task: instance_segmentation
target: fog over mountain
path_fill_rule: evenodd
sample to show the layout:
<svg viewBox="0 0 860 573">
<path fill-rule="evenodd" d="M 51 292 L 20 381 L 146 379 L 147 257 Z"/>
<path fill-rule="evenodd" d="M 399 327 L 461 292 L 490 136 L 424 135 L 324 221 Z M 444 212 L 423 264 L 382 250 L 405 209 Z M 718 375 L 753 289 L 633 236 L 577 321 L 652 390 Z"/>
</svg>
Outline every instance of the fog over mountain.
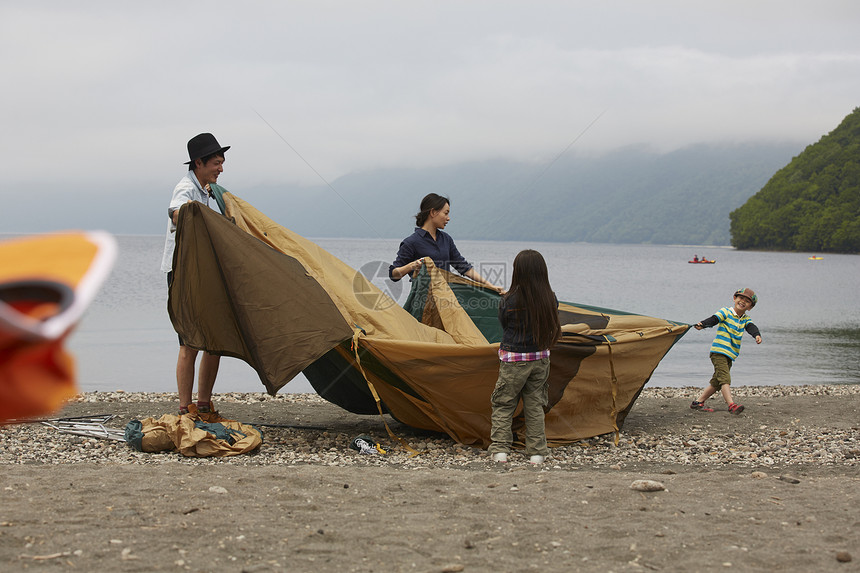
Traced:
<svg viewBox="0 0 860 573">
<path fill-rule="evenodd" d="M 385 169 L 352 174 L 312 187 L 264 187 L 230 190 L 253 204 L 281 224 L 309 237 L 395 238 L 409 235 L 414 225 L 413 217 L 424 194 L 435 192 L 450 197 L 452 209 L 448 231 L 458 239 L 568 241 L 630 243 L 729 245 L 729 213 L 761 189 L 773 174 L 804 148 L 800 143 L 730 145 L 697 145 L 662 154 L 639 146 L 599 155 L 567 155 L 552 163 L 528 164 L 506 161 L 474 162 L 428 169 Z"/>
<path fill-rule="evenodd" d="M 261 210 L 276 222 L 308 237 L 401 238 L 411 233 L 421 197 L 432 191 L 451 198 L 451 220 L 446 230 L 457 239 L 621 243 L 730 245 L 729 214 L 760 190 L 771 177 L 805 148 L 804 142 L 725 145 L 695 145 L 664 154 L 643 146 L 625 148 L 602 154 L 568 153 L 554 162 L 526 163 L 507 160 L 479 161 L 416 169 L 379 169 L 352 173 L 318 185 L 283 184 L 244 186 L 230 172 L 229 163 L 218 183 Z M 42 232 L 72 228 L 101 229 L 120 234 L 164 234 L 167 224 L 166 208 L 174 184 L 182 175 L 181 164 L 172 180 L 161 187 L 118 180 L 116 187 L 29 186 L 5 206 L 3 232 Z"/>
<path fill-rule="evenodd" d="M 40 1 L 0 3 L 0 67 L 2 71 L 0 153 L 0 233 L 30 233 L 75 228 L 127 233 L 165 233 L 167 203 L 187 160 L 186 141 L 206 131 L 230 148 L 221 183 L 307 235 L 404 236 L 420 197 L 430 189 L 452 195 L 452 232 L 458 237 L 544 237 L 559 240 L 728 242 L 726 215 L 805 145 L 818 139 L 856 107 L 860 84 L 860 2 L 845 0 L 788 3 L 778 0 L 702 2 L 655 0 L 498 2 L 493 0 L 410 0 L 240 3 L 223 0 L 149 3 Z"/>
</svg>

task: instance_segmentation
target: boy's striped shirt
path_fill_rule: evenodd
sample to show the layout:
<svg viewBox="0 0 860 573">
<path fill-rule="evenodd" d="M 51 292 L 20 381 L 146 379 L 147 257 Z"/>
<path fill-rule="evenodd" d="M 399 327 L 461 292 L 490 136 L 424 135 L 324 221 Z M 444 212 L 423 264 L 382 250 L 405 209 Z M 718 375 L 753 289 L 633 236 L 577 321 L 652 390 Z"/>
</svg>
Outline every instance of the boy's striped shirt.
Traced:
<svg viewBox="0 0 860 573">
<path fill-rule="evenodd" d="M 713 314 L 718 318 L 719 322 L 716 336 L 710 349 L 710 353 L 716 353 L 725 355 L 734 361 L 739 356 L 740 349 L 742 338 L 745 328 L 752 320 L 749 314 L 745 313 L 742 317 L 738 317 L 735 313 L 733 307 L 725 307 Z"/>
</svg>

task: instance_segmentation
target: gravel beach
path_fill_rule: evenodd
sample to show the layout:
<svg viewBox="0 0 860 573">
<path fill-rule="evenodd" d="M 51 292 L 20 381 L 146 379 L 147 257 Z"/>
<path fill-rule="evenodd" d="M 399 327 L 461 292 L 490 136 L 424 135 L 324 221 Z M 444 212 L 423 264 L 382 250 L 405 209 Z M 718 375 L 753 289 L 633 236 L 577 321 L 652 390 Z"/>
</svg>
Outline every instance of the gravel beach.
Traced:
<svg viewBox="0 0 860 573">
<path fill-rule="evenodd" d="M 742 415 L 730 415 L 719 399 L 712 399 L 713 414 L 688 409 L 699 388 L 652 388 L 644 390 L 626 420 L 616 445 L 612 434 L 553 449 L 545 465 L 532 466 L 516 451 L 508 464 L 491 464 L 485 451 L 457 444 L 446 436 L 412 429 L 386 417 L 393 432 L 421 454 L 416 457 L 389 436 L 379 416 L 355 416 L 311 394 L 218 394 L 215 401 L 222 416 L 258 425 L 264 431 L 264 444 L 252 454 L 220 459 L 192 459 L 175 453 L 141 454 L 119 441 L 65 434 L 37 422 L 0 427 L 0 571 L 59 569 L 122 571 L 577 571 L 689 571 L 723 569 L 742 571 L 858 571 L 860 560 L 860 385 L 735 387 L 736 400 L 747 406 Z M 57 417 L 114 415 L 105 425 L 122 430 L 128 421 L 175 412 L 176 394 L 104 392 L 82 394 Z M 372 436 L 388 453 L 362 455 L 348 446 L 360 434 Z"/>
</svg>

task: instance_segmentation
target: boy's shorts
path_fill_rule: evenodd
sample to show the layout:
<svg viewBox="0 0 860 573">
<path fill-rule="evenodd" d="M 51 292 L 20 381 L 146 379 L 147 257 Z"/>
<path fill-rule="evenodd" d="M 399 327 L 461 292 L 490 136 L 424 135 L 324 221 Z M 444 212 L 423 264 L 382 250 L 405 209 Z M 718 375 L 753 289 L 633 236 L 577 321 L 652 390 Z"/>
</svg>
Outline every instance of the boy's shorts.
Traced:
<svg viewBox="0 0 860 573">
<path fill-rule="evenodd" d="M 717 353 L 711 353 L 710 356 L 711 361 L 714 366 L 714 373 L 710 381 L 711 386 L 719 390 L 722 385 L 730 385 L 731 381 L 730 370 L 733 362 L 728 356 Z"/>
</svg>

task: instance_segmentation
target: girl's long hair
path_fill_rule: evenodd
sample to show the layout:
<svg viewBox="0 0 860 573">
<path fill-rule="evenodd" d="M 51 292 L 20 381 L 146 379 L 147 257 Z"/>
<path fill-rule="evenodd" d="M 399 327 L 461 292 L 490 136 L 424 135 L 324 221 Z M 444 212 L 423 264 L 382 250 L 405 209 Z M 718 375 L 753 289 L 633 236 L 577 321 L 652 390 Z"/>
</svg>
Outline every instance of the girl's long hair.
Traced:
<svg viewBox="0 0 860 573">
<path fill-rule="evenodd" d="M 548 280 L 548 270 L 544 259 L 538 251 L 527 249 L 518 253 L 513 262 L 513 275 L 510 289 L 505 297 L 516 301 L 516 306 L 524 319 L 520 324 L 521 334 L 530 333 L 537 346 L 542 349 L 547 349 L 554 345 L 561 336 L 561 331 L 558 315 L 557 300 Z"/>
</svg>

